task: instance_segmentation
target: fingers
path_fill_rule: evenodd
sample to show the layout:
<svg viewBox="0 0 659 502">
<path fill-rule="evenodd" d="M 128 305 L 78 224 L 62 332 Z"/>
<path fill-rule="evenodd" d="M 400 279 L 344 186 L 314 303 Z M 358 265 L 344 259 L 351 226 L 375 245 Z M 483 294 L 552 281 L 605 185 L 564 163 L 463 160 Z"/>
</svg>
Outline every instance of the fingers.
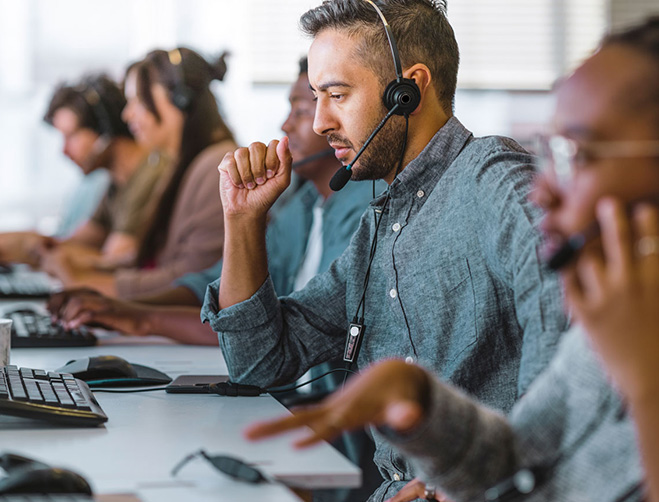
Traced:
<svg viewBox="0 0 659 502">
<path fill-rule="evenodd" d="M 640 205 L 634 213 L 634 228 L 638 239 L 636 245 L 636 249 L 642 268 L 637 272 L 644 278 L 649 279 L 659 276 L 659 211 L 654 207 L 647 205 Z"/>
<path fill-rule="evenodd" d="M 88 309 L 87 303 L 78 297 L 72 297 L 66 304 L 61 311 L 59 319 L 64 326 L 69 329 L 75 329 L 83 324 L 83 319 L 88 322 L 90 320 L 90 312 Z"/>
<path fill-rule="evenodd" d="M 266 179 L 266 146 L 262 143 L 252 143 L 249 147 L 249 156 L 252 179 L 252 183 L 246 183 L 246 187 L 249 189 L 255 188 L 255 185 L 261 185 L 265 183 Z M 244 178 L 245 181 L 248 181 Z"/>
<path fill-rule="evenodd" d="M 260 439 L 280 434 L 287 431 L 296 429 L 307 425 L 313 420 L 318 418 L 321 414 L 317 407 L 313 407 L 309 409 L 301 411 L 293 415 L 282 418 L 260 422 L 250 425 L 244 432 L 246 438 L 253 440 Z"/>
<path fill-rule="evenodd" d="M 290 182 L 292 167 L 292 158 L 289 146 L 289 141 L 288 137 L 284 137 L 276 146 L 276 152 L 280 169 L 277 172 L 277 176 L 281 176 L 285 178 L 286 187 Z"/>
<path fill-rule="evenodd" d="M 266 170 L 265 166 L 266 160 L 266 146 L 262 143 L 253 143 L 247 148 L 240 148 L 233 153 L 235 171 L 232 180 L 235 186 L 244 187 L 250 190 L 265 182 Z"/>
<path fill-rule="evenodd" d="M 244 433 L 247 438 L 253 440 L 261 439 L 304 427 L 309 427 L 312 431 L 307 435 L 293 443 L 296 448 L 303 448 L 308 447 L 323 441 L 329 441 L 339 436 L 346 427 L 341 424 L 338 418 L 325 406 L 321 405 L 298 411 L 294 415 L 270 421 L 260 422 L 252 425 L 247 428 Z"/>
<path fill-rule="evenodd" d="M 60 320 L 69 301 L 73 298 L 88 296 L 100 296 L 98 292 L 90 288 L 76 288 L 62 291 L 51 295 L 47 303 L 46 307 L 55 320 Z"/>
<path fill-rule="evenodd" d="M 242 188 L 244 187 L 240 174 L 239 174 L 236 161 L 234 157 L 234 152 L 226 153 L 222 161 L 218 167 L 220 174 L 224 173 L 229 176 L 229 178 L 235 187 Z"/>
<path fill-rule="evenodd" d="M 404 486 L 396 495 L 386 502 L 408 502 L 426 498 L 425 497 L 425 485 L 422 481 L 417 478 L 415 478 Z"/>
<path fill-rule="evenodd" d="M 61 310 L 68 300 L 70 296 L 71 292 L 66 290 L 56 293 L 52 294 L 48 300 L 46 307 L 51 314 L 54 320 L 59 320 L 61 315 Z"/>
<path fill-rule="evenodd" d="M 291 153 L 289 147 L 289 137 L 284 137 L 279 143 L 275 145 L 278 160 L 281 165 L 287 165 L 287 166 L 292 164 L 292 158 Z M 271 145 L 274 143 L 276 142 L 272 142 Z"/>
<path fill-rule="evenodd" d="M 96 317 L 98 313 L 106 312 L 108 309 L 108 303 L 104 298 L 97 294 L 91 295 L 82 293 L 76 296 L 71 296 L 67 302 L 60 309 L 59 321 L 68 329 L 75 329 L 85 324 L 97 321 Z"/>
<path fill-rule="evenodd" d="M 631 268 L 633 261 L 633 245 L 632 234 L 629 222 L 623 206 L 620 202 L 613 199 L 604 199 L 597 204 L 597 215 L 601 230 L 603 248 L 605 259 L 611 275 L 617 277 L 628 272 Z"/>
<path fill-rule="evenodd" d="M 593 253 L 586 258 L 579 261 L 576 267 L 578 278 L 582 291 L 584 301 L 590 304 L 598 304 L 602 299 L 607 282 L 607 269 L 601 257 Z"/>
<path fill-rule="evenodd" d="M 280 170 L 281 165 L 288 165 L 292 164 L 287 138 L 283 141 L 274 140 L 267 146 L 259 142 L 252 143 L 249 147 L 238 148 L 235 152 L 226 154 L 219 167 L 220 172 L 225 172 L 230 178 L 234 186 L 241 188 L 253 189 L 275 176 Z"/>
<path fill-rule="evenodd" d="M 565 290 L 567 304 L 570 310 L 577 313 L 584 307 L 584 295 L 583 290 L 579 281 L 577 272 L 575 267 L 566 267 L 561 273 L 562 282 Z"/>
</svg>

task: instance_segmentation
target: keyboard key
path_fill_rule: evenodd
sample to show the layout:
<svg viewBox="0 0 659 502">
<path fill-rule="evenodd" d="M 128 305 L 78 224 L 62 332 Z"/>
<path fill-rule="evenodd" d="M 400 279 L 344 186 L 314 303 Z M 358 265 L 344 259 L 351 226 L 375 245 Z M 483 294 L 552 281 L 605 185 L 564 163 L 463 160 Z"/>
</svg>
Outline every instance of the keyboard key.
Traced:
<svg viewBox="0 0 659 502">
<path fill-rule="evenodd" d="M 36 379 L 48 379 L 48 372 L 47 372 L 44 370 L 37 369 L 33 371 L 34 377 Z"/>
<path fill-rule="evenodd" d="M 24 384 L 26 391 L 29 400 L 35 402 L 43 402 L 44 400 L 37 384 L 36 380 L 25 379 Z"/>
<path fill-rule="evenodd" d="M 67 391 L 64 383 L 57 382 L 53 382 L 52 385 L 54 391 L 61 404 L 66 407 L 73 407 L 75 403 Z"/>
</svg>

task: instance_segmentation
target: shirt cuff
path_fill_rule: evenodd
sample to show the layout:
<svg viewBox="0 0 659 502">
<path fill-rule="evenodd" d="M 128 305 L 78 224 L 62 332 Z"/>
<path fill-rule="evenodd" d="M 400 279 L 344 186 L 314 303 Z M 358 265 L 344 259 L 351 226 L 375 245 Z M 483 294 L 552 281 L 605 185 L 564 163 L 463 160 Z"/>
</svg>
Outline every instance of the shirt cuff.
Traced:
<svg viewBox="0 0 659 502">
<path fill-rule="evenodd" d="M 201 313 L 201 322 L 208 322 L 214 331 L 218 333 L 244 332 L 261 326 L 272 320 L 278 311 L 279 302 L 270 275 L 252 297 L 244 301 L 220 310 L 218 301 L 219 293 L 219 279 L 208 285 Z"/>
</svg>

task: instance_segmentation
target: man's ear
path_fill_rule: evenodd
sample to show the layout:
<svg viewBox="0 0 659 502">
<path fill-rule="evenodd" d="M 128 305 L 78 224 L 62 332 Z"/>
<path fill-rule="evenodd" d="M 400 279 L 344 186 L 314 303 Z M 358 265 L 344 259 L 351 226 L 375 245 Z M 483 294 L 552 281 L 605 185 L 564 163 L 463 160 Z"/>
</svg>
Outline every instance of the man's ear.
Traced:
<svg viewBox="0 0 659 502">
<path fill-rule="evenodd" d="M 432 76 L 429 68 L 424 64 L 418 63 L 406 69 L 403 73 L 403 77 L 414 80 L 419 89 L 421 97 L 420 103 L 416 110 L 411 114 L 413 115 L 419 113 L 426 100 L 433 97 L 436 99 L 436 94 L 434 88 L 431 84 L 432 80 Z"/>
</svg>

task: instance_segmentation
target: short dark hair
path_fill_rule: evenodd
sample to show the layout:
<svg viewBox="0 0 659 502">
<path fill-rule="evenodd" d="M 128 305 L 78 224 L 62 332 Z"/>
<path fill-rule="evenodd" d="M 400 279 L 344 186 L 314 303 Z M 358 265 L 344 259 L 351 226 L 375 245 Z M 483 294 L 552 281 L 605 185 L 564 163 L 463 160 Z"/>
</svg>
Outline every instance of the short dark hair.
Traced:
<svg viewBox="0 0 659 502">
<path fill-rule="evenodd" d="M 653 58 L 659 63 L 659 16 L 654 16 L 647 19 L 641 24 L 632 27 L 622 31 L 612 33 L 605 36 L 602 42 L 602 46 L 614 44 L 628 46 Z"/>
<path fill-rule="evenodd" d="M 409 67 L 417 63 L 424 63 L 430 70 L 437 96 L 446 113 L 452 113 L 457 82 L 457 75 L 459 63 L 459 51 L 453 30 L 446 17 L 444 3 L 430 0 L 374 0 L 388 21 L 395 38 L 403 67 Z M 364 0 L 325 0 L 321 5 L 305 13 L 300 20 L 300 26 L 305 33 L 314 37 L 326 29 L 334 29 L 347 32 L 349 36 L 359 37 L 362 41 L 357 55 L 378 75 L 383 87 L 395 77 L 392 59 L 383 24 L 373 6 Z"/>
<path fill-rule="evenodd" d="M 642 23 L 621 31 L 612 33 L 605 36 L 601 44 L 602 48 L 614 45 L 625 47 L 648 57 L 648 61 L 655 63 L 649 65 L 648 70 L 651 76 L 639 83 L 636 90 L 627 97 L 631 104 L 638 110 L 655 110 L 657 115 L 657 123 L 659 127 L 659 87 L 656 83 L 659 79 L 659 16 L 651 16 Z"/>
<path fill-rule="evenodd" d="M 122 119 L 121 114 L 126 102 L 122 88 L 106 74 L 87 75 L 76 83 L 60 84 L 53 93 L 44 117 L 45 122 L 52 125 L 54 116 L 58 110 L 65 108 L 70 109 L 78 119 L 79 127 L 89 129 L 100 135 L 106 135 L 110 137 L 122 137 L 133 138 L 128 127 Z"/>
</svg>

